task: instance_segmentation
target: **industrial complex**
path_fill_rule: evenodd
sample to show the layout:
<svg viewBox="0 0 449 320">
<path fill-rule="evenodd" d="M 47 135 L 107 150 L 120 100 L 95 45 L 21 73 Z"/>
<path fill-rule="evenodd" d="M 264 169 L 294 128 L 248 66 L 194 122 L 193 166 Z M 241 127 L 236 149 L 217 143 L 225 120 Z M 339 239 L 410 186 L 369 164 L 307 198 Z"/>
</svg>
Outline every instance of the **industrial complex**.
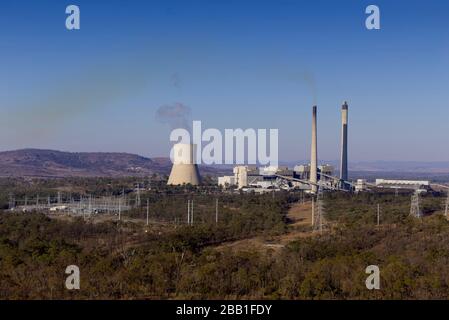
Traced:
<svg viewBox="0 0 449 320">
<path fill-rule="evenodd" d="M 328 164 L 318 165 L 318 151 L 317 134 L 318 130 L 317 121 L 317 106 L 313 106 L 312 111 L 311 155 L 310 159 L 310 163 L 303 164 L 299 164 L 290 169 L 286 167 L 263 167 L 259 168 L 252 166 L 236 166 L 233 172 L 234 176 L 224 176 L 218 178 L 218 184 L 226 188 L 234 186 L 244 191 L 264 192 L 276 190 L 280 190 L 299 189 L 309 193 L 316 194 L 323 190 L 339 190 L 348 191 L 352 189 L 352 184 L 348 179 L 348 103 L 344 102 L 341 109 L 342 118 L 341 139 L 341 152 L 340 177 L 333 176 L 335 171 L 334 167 Z"/>
<path fill-rule="evenodd" d="M 238 165 L 233 168 L 233 175 L 229 175 L 218 177 L 218 185 L 226 189 L 231 188 L 246 192 L 262 193 L 283 190 L 301 190 L 315 195 L 322 191 L 329 190 L 348 192 L 356 192 L 369 191 L 374 188 L 389 189 L 407 189 L 417 191 L 421 193 L 431 190 L 430 181 L 394 180 L 378 179 L 374 182 L 368 182 L 365 178 L 350 182 L 348 172 L 348 117 L 349 109 L 348 104 L 345 100 L 341 107 L 341 138 L 339 175 L 337 177 L 335 168 L 329 164 L 318 165 L 318 146 L 317 137 L 318 133 L 317 114 L 317 106 L 312 106 L 312 122 L 310 162 L 299 164 L 291 168 L 283 166 L 272 166 L 260 167 L 249 165 Z M 168 185 L 181 185 L 185 184 L 198 185 L 201 181 L 199 170 L 195 160 L 196 150 L 196 144 L 174 144 L 173 165 L 168 181 Z"/>
<path fill-rule="evenodd" d="M 318 132 L 317 117 L 317 106 L 312 106 L 312 122 L 310 162 L 296 165 L 292 168 L 284 166 L 266 166 L 238 165 L 233 168 L 233 175 L 218 176 L 218 186 L 224 190 L 234 190 L 238 192 L 245 192 L 264 193 L 284 190 L 299 191 L 313 195 L 318 198 L 324 191 L 357 192 L 366 192 L 392 189 L 396 191 L 401 190 L 409 190 L 418 195 L 432 190 L 431 181 L 378 179 L 370 182 L 366 179 L 349 180 L 348 169 L 348 105 L 345 101 L 341 107 L 341 139 L 339 175 L 337 176 L 334 166 L 327 164 L 318 165 L 318 149 L 317 136 Z M 90 215 L 94 213 L 110 213 L 119 215 L 124 212 L 140 206 L 140 191 L 139 187 L 134 191 L 135 197 L 132 202 L 125 196 L 125 192 L 120 196 L 114 196 L 95 198 L 91 196 L 74 199 L 70 196 L 62 199 L 59 193 L 57 198 L 41 198 L 17 200 L 11 197 L 9 207 L 13 210 L 24 211 L 43 210 L 51 213 L 62 212 L 86 215 Z M 196 159 L 196 145 L 179 143 L 174 145 L 172 157 L 173 163 L 167 183 L 169 185 L 189 185 L 196 186 L 201 184 L 201 178 Z M 447 190 L 448 186 L 434 185 Z"/>
</svg>

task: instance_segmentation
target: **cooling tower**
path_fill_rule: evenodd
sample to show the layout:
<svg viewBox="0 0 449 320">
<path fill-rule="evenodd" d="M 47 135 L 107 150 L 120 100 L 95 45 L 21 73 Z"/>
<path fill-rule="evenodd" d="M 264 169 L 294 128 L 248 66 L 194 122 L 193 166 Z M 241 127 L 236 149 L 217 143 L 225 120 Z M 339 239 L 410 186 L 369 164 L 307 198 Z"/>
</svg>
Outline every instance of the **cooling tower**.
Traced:
<svg viewBox="0 0 449 320">
<path fill-rule="evenodd" d="M 197 164 L 196 163 L 196 145 L 192 144 L 175 144 L 173 148 L 173 165 L 168 181 L 167 185 L 178 185 L 187 184 L 196 185 L 200 184 L 200 176 Z"/>
<path fill-rule="evenodd" d="M 312 193 L 316 194 L 318 190 L 318 187 L 316 186 L 317 180 L 317 107 L 313 105 L 312 126 L 312 140 L 311 147 L 310 178 L 310 182 L 314 183 L 311 188 Z"/>
<path fill-rule="evenodd" d="M 348 181 L 348 157 L 347 152 L 348 154 L 347 146 L 348 124 L 348 106 L 346 100 L 341 109 L 342 120 L 341 143 L 341 152 L 340 173 L 341 187 L 346 189 L 346 185 L 344 181 Z"/>
</svg>

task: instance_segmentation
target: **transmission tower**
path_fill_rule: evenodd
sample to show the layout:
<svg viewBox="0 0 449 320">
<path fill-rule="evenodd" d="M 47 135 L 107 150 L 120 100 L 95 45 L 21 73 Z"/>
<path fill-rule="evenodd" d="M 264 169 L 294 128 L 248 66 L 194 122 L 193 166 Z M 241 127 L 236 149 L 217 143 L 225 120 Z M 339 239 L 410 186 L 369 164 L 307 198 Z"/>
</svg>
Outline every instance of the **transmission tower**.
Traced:
<svg viewBox="0 0 449 320">
<path fill-rule="evenodd" d="M 312 217 L 313 231 L 318 231 L 322 232 L 323 231 L 324 219 L 324 215 L 325 213 L 324 208 L 324 204 L 323 195 L 320 191 L 317 196 L 316 202 L 315 204 L 315 200 L 312 200 Z"/>
<path fill-rule="evenodd" d="M 417 218 L 421 218 L 420 201 L 420 196 L 418 192 L 416 190 L 411 197 L 411 203 L 410 212 L 410 216 L 412 216 Z"/>
</svg>

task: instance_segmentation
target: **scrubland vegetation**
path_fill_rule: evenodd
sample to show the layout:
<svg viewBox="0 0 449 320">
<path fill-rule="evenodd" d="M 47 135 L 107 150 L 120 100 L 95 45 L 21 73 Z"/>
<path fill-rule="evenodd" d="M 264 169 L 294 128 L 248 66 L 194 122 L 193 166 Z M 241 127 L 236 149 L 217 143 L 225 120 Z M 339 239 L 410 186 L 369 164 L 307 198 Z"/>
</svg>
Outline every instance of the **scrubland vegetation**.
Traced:
<svg viewBox="0 0 449 320">
<path fill-rule="evenodd" d="M 241 299 L 447 299 L 449 294 L 449 223 L 441 214 L 443 198 L 431 194 L 422 198 L 422 207 L 425 217 L 421 219 L 409 217 L 410 196 L 406 195 L 382 194 L 326 194 L 325 201 L 327 227 L 322 234 L 306 232 L 305 237 L 299 237 L 280 249 L 256 250 L 250 246 L 236 250 L 224 244 L 234 241 L 259 236 L 268 239 L 289 232 L 286 216 L 289 207 L 300 198 L 295 194 L 282 193 L 275 195 L 250 195 L 228 194 L 220 197 L 220 222 L 215 226 L 212 210 L 206 204 L 214 201 L 211 195 L 196 193 L 195 197 L 198 207 L 198 223 L 193 226 L 170 223 L 174 218 L 185 215 L 185 198 L 158 194 L 148 194 L 151 205 L 152 219 L 162 223 L 151 223 L 148 227 L 141 223 L 112 221 L 92 223 L 81 218 L 59 219 L 50 218 L 41 213 L 18 213 L 0 212 L 0 299 Z M 74 264 L 80 267 L 82 289 L 70 291 L 65 288 L 65 267 Z M 365 286 L 367 265 L 378 265 L 381 273 L 381 290 L 368 290 Z M 381 226 L 376 226 L 377 203 L 381 209 Z M 130 215 L 141 219 L 144 211 L 135 210 Z"/>
</svg>

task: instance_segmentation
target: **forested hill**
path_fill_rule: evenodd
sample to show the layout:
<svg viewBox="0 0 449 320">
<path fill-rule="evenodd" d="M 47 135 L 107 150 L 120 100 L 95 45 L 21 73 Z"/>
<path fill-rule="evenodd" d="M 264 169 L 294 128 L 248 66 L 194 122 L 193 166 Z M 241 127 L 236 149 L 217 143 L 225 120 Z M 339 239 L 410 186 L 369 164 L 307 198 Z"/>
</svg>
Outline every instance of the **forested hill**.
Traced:
<svg viewBox="0 0 449 320">
<path fill-rule="evenodd" d="M 0 177 L 21 177 L 25 176 L 36 177 L 80 177 L 84 176 L 88 177 L 101 176 L 115 177 L 126 176 L 146 176 L 154 174 L 169 174 L 171 167 L 171 162 L 169 158 L 148 158 L 133 154 L 123 153 L 83 152 L 78 153 L 36 149 L 23 149 L 21 150 L 0 152 Z M 204 166 L 199 169 L 204 174 L 213 174 L 218 171 L 213 168 Z"/>
</svg>

